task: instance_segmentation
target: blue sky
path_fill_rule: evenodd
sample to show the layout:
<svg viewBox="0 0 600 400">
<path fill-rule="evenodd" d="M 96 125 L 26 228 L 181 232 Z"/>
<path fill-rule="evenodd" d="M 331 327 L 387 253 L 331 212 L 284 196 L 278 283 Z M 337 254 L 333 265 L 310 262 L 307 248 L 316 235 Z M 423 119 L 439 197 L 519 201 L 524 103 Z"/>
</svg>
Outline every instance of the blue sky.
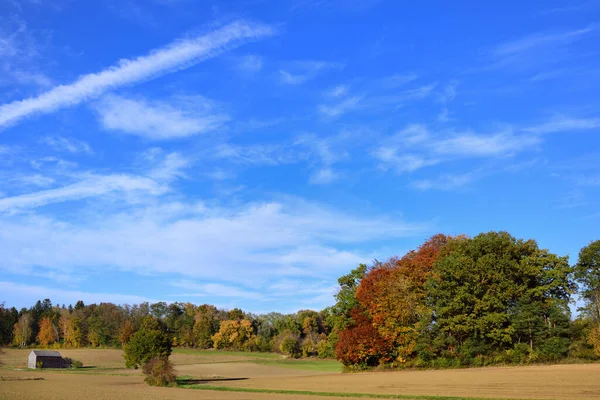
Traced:
<svg viewBox="0 0 600 400">
<path fill-rule="evenodd" d="M 474 235 L 482 231 L 507 230 L 517 237 L 537 239 L 540 246 L 575 260 L 579 249 L 599 237 L 600 153 L 600 2 L 530 1 L 526 2 L 424 1 L 409 5 L 397 1 L 311 0 L 262 1 L 106 0 L 79 2 L 68 0 L 0 0 L 0 302 L 21 307 L 47 296 L 57 303 L 92 302 L 188 301 L 259 312 L 322 308 L 333 303 L 337 278 L 361 263 L 403 254 L 437 232 Z"/>
</svg>

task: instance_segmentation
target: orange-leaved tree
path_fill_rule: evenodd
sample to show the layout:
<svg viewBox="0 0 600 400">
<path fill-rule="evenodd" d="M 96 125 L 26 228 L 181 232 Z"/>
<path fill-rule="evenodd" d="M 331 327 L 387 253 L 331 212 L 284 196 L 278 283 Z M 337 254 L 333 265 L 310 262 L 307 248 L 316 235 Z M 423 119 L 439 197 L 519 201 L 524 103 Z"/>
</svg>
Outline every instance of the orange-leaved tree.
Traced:
<svg viewBox="0 0 600 400">
<path fill-rule="evenodd" d="M 411 251 L 401 258 L 391 258 L 383 263 L 378 263 L 365 275 L 356 291 L 356 297 L 360 306 L 366 311 L 371 318 L 373 326 L 381 336 L 394 345 L 396 360 L 400 362 L 406 362 L 413 354 L 424 322 L 430 313 L 425 301 L 424 285 L 432 272 L 433 266 L 439 255 L 451 238 L 442 234 L 438 234 L 429 239 L 415 251 Z"/>
<path fill-rule="evenodd" d="M 339 332 L 339 339 L 335 348 L 337 359 L 346 366 L 371 367 L 386 363 L 392 360 L 394 348 L 391 342 L 380 335 L 378 331 L 360 309 L 357 307 L 350 312 L 354 324 L 346 329 Z"/>
<path fill-rule="evenodd" d="M 45 347 L 58 341 L 58 331 L 50 317 L 43 317 L 39 323 L 39 328 L 37 336 L 37 340 L 39 344 Z"/>
</svg>

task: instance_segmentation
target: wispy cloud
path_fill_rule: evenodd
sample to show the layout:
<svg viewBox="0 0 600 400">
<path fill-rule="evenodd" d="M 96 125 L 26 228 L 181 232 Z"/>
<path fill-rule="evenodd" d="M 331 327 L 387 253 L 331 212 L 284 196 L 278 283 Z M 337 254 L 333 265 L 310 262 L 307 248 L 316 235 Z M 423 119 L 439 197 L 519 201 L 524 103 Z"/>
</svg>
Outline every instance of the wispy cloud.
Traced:
<svg viewBox="0 0 600 400">
<path fill-rule="evenodd" d="M 339 69 L 343 67 L 343 64 L 333 62 L 317 61 L 295 61 L 290 64 L 289 68 L 279 70 L 279 78 L 282 83 L 292 85 L 297 85 L 305 83 L 327 70 L 334 69 Z"/>
<path fill-rule="evenodd" d="M 342 97 L 346 95 L 349 91 L 350 88 L 349 85 L 338 85 L 334 87 L 325 92 L 325 96 L 328 97 L 333 98 Z"/>
<path fill-rule="evenodd" d="M 53 302 L 64 304 L 74 304 L 81 299 L 87 304 L 94 303 L 110 302 L 118 304 L 138 304 L 144 302 L 154 302 L 158 300 L 145 297 L 125 294 L 88 292 L 43 286 L 31 285 L 4 281 L 0 281 L 0 292 L 9 298 L 16 304 L 31 304 L 39 298 L 41 292 L 46 298 L 51 298 Z"/>
<path fill-rule="evenodd" d="M 525 131 L 531 132 L 537 134 L 543 134 L 567 132 L 590 130 L 600 128 L 600 118 L 581 118 L 564 115 L 558 115 L 549 121 L 536 125 L 525 128 Z"/>
<path fill-rule="evenodd" d="M 235 67 L 240 71 L 248 74 L 252 74 L 257 73 L 261 71 L 263 67 L 263 57 L 256 55 L 245 55 L 245 56 L 238 58 Z"/>
<path fill-rule="evenodd" d="M 576 3 L 572 3 L 566 6 L 562 7 L 557 7 L 543 10 L 539 13 L 543 15 L 556 14 L 562 14 L 583 11 L 592 8 L 600 6 L 600 1 L 585 1 L 587 2 Z"/>
<path fill-rule="evenodd" d="M 82 172 L 72 171 L 64 172 L 50 171 L 45 167 L 44 174 L 20 175 L 14 178 L 15 184 L 45 187 L 60 182 L 62 186 L 22 194 L 4 197 L 0 199 L 0 213 L 13 214 L 52 204 L 80 201 L 87 199 L 109 199 L 134 204 L 158 197 L 170 191 L 169 184 L 178 179 L 187 177 L 183 171 L 191 166 L 191 161 L 177 153 L 166 153 L 159 149 L 142 154 L 144 164 L 138 174 L 126 173 L 118 173 L 104 174 L 88 171 Z"/>
<path fill-rule="evenodd" d="M 339 175 L 330 168 L 322 168 L 312 174 L 309 180 L 309 183 L 319 185 L 325 185 L 330 184 L 338 179 Z"/>
<path fill-rule="evenodd" d="M 318 107 L 319 112 L 325 116 L 330 118 L 334 118 L 339 116 L 358 107 L 362 97 L 357 96 L 353 96 L 345 99 L 335 104 L 323 104 Z"/>
<path fill-rule="evenodd" d="M 231 285 L 227 285 L 218 283 L 200 283 L 190 282 L 189 280 L 183 281 L 176 281 L 171 283 L 172 286 L 186 290 L 189 292 L 184 294 L 178 293 L 177 297 L 209 297 L 212 299 L 216 298 L 229 297 L 240 299 L 260 299 L 265 298 L 263 294 L 258 292 L 245 289 Z"/>
<path fill-rule="evenodd" d="M 536 136 L 519 135 L 512 132 L 513 131 L 509 129 L 503 132 L 491 134 L 476 134 L 471 132 L 459 133 L 445 139 L 435 140 L 426 145 L 431 148 L 435 154 L 441 155 L 474 157 L 483 156 L 501 156 L 513 154 L 535 146 L 541 142 Z"/>
<path fill-rule="evenodd" d="M 33 34 L 25 20 L 20 17 L 21 9 L 11 13 L 6 9 L 4 15 L 0 15 L 0 86 L 17 84 L 29 86 L 30 85 L 44 87 L 50 86 L 53 82 L 50 78 L 39 70 L 39 63 L 42 58 L 41 49 L 48 39 L 47 37 L 37 35 Z"/>
<path fill-rule="evenodd" d="M 199 62 L 217 55 L 225 51 L 238 46 L 250 40 L 257 40 L 273 34 L 274 30 L 270 26 L 241 22 L 235 22 L 202 36 L 181 40 L 165 48 L 153 51 L 148 55 L 128 60 L 122 60 L 115 66 L 97 73 L 82 76 L 72 84 L 58 86 L 36 97 L 10 103 L 0 106 L 0 127 L 9 125 L 29 116 L 41 113 L 47 113 L 61 108 L 75 105 L 84 101 L 98 96 L 111 89 L 156 77 L 162 74 L 189 67 Z"/>
<path fill-rule="evenodd" d="M 63 187 L 10 197 L 5 197 L 0 200 L 0 212 L 17 212 L 25 209 L 29 209 L 43 206 L 49 204 L 77 200 L 106 195 L 115 192 L 133 192 L 142 191 L 151 193 L 156 195 L 163 193 L 166 189 L 153 180 L 148 178 L 124 175 L 91 175 L 78 182 Z"/>
<path fill-rule="evenodd" d="M 593 32 L 597 31 L 596 26 L 592 25 L 585 28 L 567 31 L 534 33 L 517 39 L 499 44 L 490 50 L 487 55 L 491 63 L 489 67 L 493 68 L 509 66 L 521 68 L 530 68 L 540 66 L 546 66 L 555 63 L 568 57 L 569 52 L 569 47 L 579 41 L 588 38 Z"/>
<path fill-rule="evenodd" d="M 58 136 L 47 136 L 40 139 L 39 142 L 46 145 L 54 150 L 58 152 L 66 152 L 75 154 L 78 153 L 83 153 L 92 154 L 93 152 L 91 146 L 87 142 L 77 139 Z"/>
<path fill-rule="evenodd" d="M 434 134 L 424 125 L 414 124 L 407 127 L 392 137 L 384 140 L 384 144 L 373 150 L 372 155 L 380 161 L 380 169 L 393 169 L 399 172 L 410 172 L 447 161 L 464 158 L 506 157 L 535 147 L 542 141 L 535 135 L 516 134 L 510 127 L 497 133 L 485 134 L 468 131 L 462 132 L 444 131 Z"/>
<path fill-rule="evenodd" d="M 291 145 L 276 144 L 262 145 L 250 145 L 246 146 L 227 144 L 221 144 L 210 150 L 209 157 L 220 159 L 225 159 L 233 162 L 254 165 L 268 165 L 272 166 L 297 162 L 300 159 L 304 159 L 305 155 L 299 153 L 293 149 Z"/>
<path fill-rule="evenodd" d="M 0 269 L 20 274 L 37 266 L 56 272 L 67 272 L 85 265 L 87 271 L 106 270 L 107 265 L 116 270 L 168 275 L 172 280 L 180 276 L 191 277 L 202 277 L 203 281 L 219 279 L 245 286 L 277 277 L 333 276 L 359 262 L 367 262 L 373 255 L 345 249 L 359 243 L 375 243 L 386 239 L 424 235 L 431 230 L 430 224 L 406 222 L 400 219 L 381 216 L 355 215 L 334 210 L 318 204 L 290 198 L 284 201 L 265 201 L 229 207 L 166 202 L 134 207 L 124 210 L 105 202 L 101 211 L 93 207 L 84 208 L 85 224 L 53 217 L 25 214 L 0 217 L 0 232 L 9 232 L 0 243 Z M 37 251 L 23 251 L 33 247 Z"/>
<path fill-rule="evenodd" d="M 445 174 L 436 179 L 426 179 L 413 181 L 410 186 L 421 191 L 432 190 L 455 190 L 464 186 L 472 182 L 474 179 L 473 173 L 467 173 L 465 174 Z"/>
<path fill-rule="evenodd" d="M 585 28 L 576 30 L 554 33 L 537 33 L 526 36 L 519 39 L 503 43 L 495 47 L 492 51 L 492 55 L 496 57 L 504 57 L 517 55 L 533 49 L 549 46 L 563 45 L 572 43 L 578 40 L 583 36 L 595 30 L 595 27 L 587 27 Z"/>
<path fill-rule="evenodd" d="M 131 99 L 114 95 L 108 95 L 99 101 L 95 107 L 99 115 L 101 123 L 106 129 L 115 130 L 148 138 L 154 140 L 159 140 L 180 138 L 203 133 L 213 130 L 223 125 L 228 119 L 227 115 L 216 110 L 212 103 L 201 96 L 189 96 L 176 98 L 169 102 L 163 101 L 149 101 L 142 99 Z"/>
</svg>

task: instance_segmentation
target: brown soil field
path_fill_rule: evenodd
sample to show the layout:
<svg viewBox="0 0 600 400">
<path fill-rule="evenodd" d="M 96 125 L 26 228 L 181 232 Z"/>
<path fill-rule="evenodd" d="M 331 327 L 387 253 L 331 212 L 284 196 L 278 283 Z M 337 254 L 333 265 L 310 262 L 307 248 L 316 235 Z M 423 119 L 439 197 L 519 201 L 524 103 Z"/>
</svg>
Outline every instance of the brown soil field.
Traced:
<svg viewBox="0 0 600 400">
<path fill-rule="evenodd" d="M 471 369 L 376 372 L 314 376 L 304 377 L 299 376 L 289 379 L 259 377 L 247 380 L 214 383 L 221 386 L 294 390 L 310 390 L 330 392 L 392 394 L 484 397 L 499 398 L 564 399 L 600 399 L 600 364 L 583 364 L 578 365 L 527 366 L 521 367 L 494 367 Z"/>
<path fill-rule="evenodd" d="M 301 390 L 321 392 L 411 395 L 428 395 L 491 398 L 566 399 L 600 399 L 600 364 L 481 368 L 475 369 L 377 372 L 347 374 L 289 368 L 283 368 L 275 364 L 260 364 L 247 355 L 222 355 L 218 352 L 190 354 L 173 354 L 172 359 L 179 374 L 205 380 L 205 384 L 239 388 L 287 390 Z M 87 366 L 95 366 L 75 371 L 19 371 L 16 366 L 25 366 L 29 350 L 8 349 L 0 357 L 4 365 L 0 370 L 0 376 L 12 379 L 43 377 L 45 380 L 0 380 L 0 399 L 57 399 L 81 397 L 87 400 L 104 399 L 259 399 L 314 399 L 319 397 L 282 394 L 203 391 L 178 388 L 155 388 L 147 386 L 140 371 L 124 368 L 120 350 L 98 350 L 92 349 L 60 350 L 62 355 L 80 360 Z"/>
</svg>

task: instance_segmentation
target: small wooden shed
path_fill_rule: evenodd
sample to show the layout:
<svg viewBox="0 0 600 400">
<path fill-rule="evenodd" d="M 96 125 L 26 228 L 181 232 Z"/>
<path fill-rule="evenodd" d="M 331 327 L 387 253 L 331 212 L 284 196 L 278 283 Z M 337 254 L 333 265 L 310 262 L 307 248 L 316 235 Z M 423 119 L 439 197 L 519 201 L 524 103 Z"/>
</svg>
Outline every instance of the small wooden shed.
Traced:
<svg viewBox="0 0 600 400">
<path fill-rule="evenodd" d="M 34 350 L 29 354 L 28 363 L 28 367 L 32 369 L 36 369 L 38 367 L 38 363 L 41 363 L 41 368 L 67 368 L 68 366 L 66 360 L 62 357 L 60 353 L 56 351 Z"/>
</svg>

